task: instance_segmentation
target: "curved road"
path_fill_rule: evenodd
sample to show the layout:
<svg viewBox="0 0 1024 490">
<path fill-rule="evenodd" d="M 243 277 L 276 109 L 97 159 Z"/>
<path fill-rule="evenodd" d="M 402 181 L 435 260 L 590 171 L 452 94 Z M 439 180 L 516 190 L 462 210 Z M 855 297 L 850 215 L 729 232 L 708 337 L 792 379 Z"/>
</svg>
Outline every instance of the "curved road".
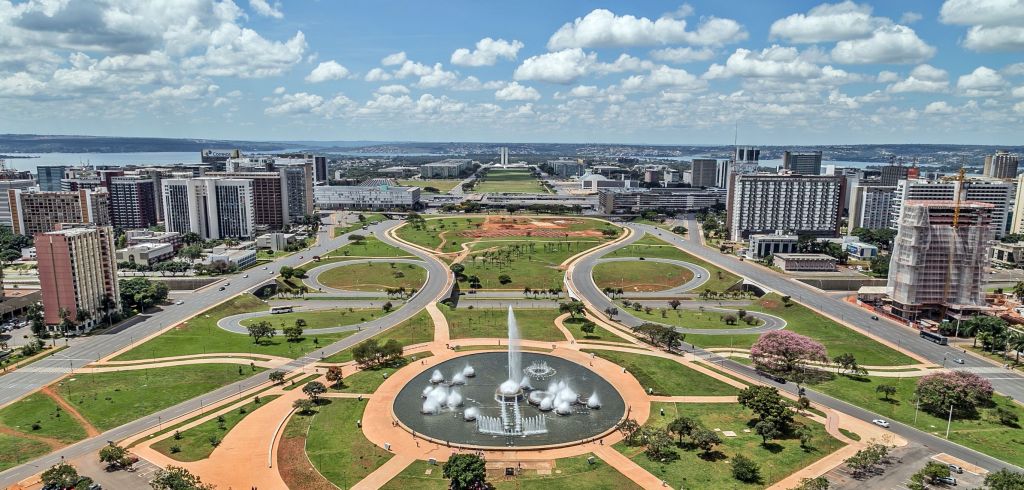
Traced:
<svg viewBox="0 0 1024 490">
<path fill-rule="evenodd" d="M 392 263 L 411 264 L 426 268 L 424 261 L 416 259 L 400 258 L 374 258 L 372 259 L 354 259 L 343 261 L 333 262 L 315 267 L 307 271 L 307 277 L 302 280 L 306 285 L 316 290 L 336 296 L 346 297 L 347 296 L 357 297 L 378 296 L 383 297 L 387 295 L 381 291 L 360 291 L 346 290 L 334 288 L 322 284 L 319 280 L 319 275 L 331 269 L 353 265 L 371 263 Z"/>
<path fill-rule="evenodd" d="M 649 292 L 628 292 L 624 294 L 632 298 L 642 298 L 647 297 L 658 298 L 677 295 L 688 292 L 697 288 L 709 280 L 711 274 L 705 268 L 685 261 L 673 259 L 661 258 L 619 257 L 603 258 L 596 261 L 595 265 L 607 263 L 620 262 L 651 262 L 668 264 L 684 268 L 690 271 L 693 275 L 692 279 L 681 285 L 669 289 Z"/>
<path fill-rule="evenodd" d="M 47 358 L 0 377 L 0 407 L 48 385 L 83 366 L 111 353 L 131 345 L 137 340 L 159 332 L 167 326 L 178 322 L 240 293 L 254 289 L 265 283 L 265 276 L 246 271 L 225 277 L 232 285 L 220 292 L 216 283 L 193 295 L 182 305 L 170 305 L 152 314 L 142 315 L 112 331 L 78 339 L 67 349 L 61 352 L 62 358 Z M 110 440 L 120 440 L 169 420 L 203 408 L 214 401 L 234 396 L 268 381 L 270 370 L 139 419 L 0 473 L 0 488 L 5 488 L 64 460 L 70 460 L 99 450 Z M 383 231 L 402 223 L 394 219 L 370 226 L 367 230 L 356 230 L 363 235 L 372 234 L 385 243 L 399 247 L 422 260 L 428 272 L 426 283 L 406 305 L 387 317 L 391 324 L 381 329 L 396 325 L 413 316 L 444 293 L 450 273 L 447 266 L 423 251 L 403 245 L 388 237 Z M 297 267 L 307 262 L 312 255 L 325 255 L 330 251 L 350 243 L 347 234 L 334 238 L 329 237 L 328 226 L 323 226 L 319 244 L 311 248 L 274 261 L 269 269 L 276 271 L 282 266 Z M 287 372 L 308 366 L 377 334 L 380 330 L 366 329 L 278 368 Z"/>
</svg>

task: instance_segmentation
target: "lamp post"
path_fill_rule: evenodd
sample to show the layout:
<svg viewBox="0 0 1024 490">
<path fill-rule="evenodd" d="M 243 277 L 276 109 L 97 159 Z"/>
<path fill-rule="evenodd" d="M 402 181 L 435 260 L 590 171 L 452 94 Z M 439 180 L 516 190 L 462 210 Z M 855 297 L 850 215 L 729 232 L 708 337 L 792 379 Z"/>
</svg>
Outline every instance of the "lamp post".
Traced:
<svg viewBox="0 0 1024 490">
<path fill-rule="evenodd" d="M 951 425 L 952 414 L 953 412 L 953 406 L 951 402 L 949 416 L 947 424 L 946 439 L 948 439 Z"/>
</svg>

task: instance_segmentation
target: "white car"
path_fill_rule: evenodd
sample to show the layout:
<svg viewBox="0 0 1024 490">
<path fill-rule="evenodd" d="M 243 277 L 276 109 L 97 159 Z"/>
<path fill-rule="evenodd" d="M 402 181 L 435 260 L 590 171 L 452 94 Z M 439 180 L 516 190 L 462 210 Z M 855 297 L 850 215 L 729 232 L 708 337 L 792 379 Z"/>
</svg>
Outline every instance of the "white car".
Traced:
<svg viewBox="0 0 1024 490">
<path fill-rule="evenodd" d="M 174 303 L 176 305 L 180 305 L 184 304 L 184 301 L 180 300 L 179 300 Z"/>
<path fill-rule="evenodd" d="M 241 277 L 245 278 L 248 278 L 249 276 L 250 275 L 246 274 Z"/>
<path fill-rule="evenodd" d="M 888 428 L 890 427 L 890 423 L 885 420 L 881 419 L 876 419 L 872 420 L 873 425 L 874 424 L 884 428 Z"/>
</svg>

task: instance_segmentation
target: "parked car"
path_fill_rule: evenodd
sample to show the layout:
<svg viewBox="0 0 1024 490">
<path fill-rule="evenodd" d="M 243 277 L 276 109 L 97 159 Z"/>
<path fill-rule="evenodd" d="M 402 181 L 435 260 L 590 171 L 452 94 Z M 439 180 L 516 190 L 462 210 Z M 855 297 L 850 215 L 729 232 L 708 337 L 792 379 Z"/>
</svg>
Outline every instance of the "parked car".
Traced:
<svg viewBox="0 0 1024 490">
<path fill-rule="evenodd" d="M 939 477 L 934 480 L 940 483 L 953 486 L 957 486 L 957 482 L 956 478 L 950 477 Z"/>
<path fill-rule="evenodd" d="M 954 464 L 948 464 L 948 466 L 949 470 L 953 473 L 962 474 L 964 470 L 963 469 L 962 467 Z"/>
<path fill-rule="evenodd" d="M 964 359 L 960 358 L 954 358 L 953 361 L 954 362 L 958 364 L 963 364 L 965 363 Z"/>
<path fill-rule="evenodd" d="M 873 425 L 874 424 L 884 428 L 888 428 L 890 427 L 890 423 L 885 420 L 881 419 L 876 419 L 872 420 Z"/>
</svg>

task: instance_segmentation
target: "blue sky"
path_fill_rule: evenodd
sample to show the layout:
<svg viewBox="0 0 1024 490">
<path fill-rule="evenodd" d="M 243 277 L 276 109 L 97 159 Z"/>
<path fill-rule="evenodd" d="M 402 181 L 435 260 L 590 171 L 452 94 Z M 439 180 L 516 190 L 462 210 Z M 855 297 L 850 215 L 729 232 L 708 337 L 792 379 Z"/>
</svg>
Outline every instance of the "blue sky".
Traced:
<svg viewBox="0 0 1024 490">
<path fill-rule="evenodd" d="M 287 140 L 385 140 L 730 144 L 737 124 L 742 142 L 754 144 L 937 143 L 1020 144 L 1024 128 L 1024 0 L 970 0 L 875 2 L 690 2 L 468 1 L 408 2 L 300 0 L 0 0 L 0 132 Z"/>
</svg>

